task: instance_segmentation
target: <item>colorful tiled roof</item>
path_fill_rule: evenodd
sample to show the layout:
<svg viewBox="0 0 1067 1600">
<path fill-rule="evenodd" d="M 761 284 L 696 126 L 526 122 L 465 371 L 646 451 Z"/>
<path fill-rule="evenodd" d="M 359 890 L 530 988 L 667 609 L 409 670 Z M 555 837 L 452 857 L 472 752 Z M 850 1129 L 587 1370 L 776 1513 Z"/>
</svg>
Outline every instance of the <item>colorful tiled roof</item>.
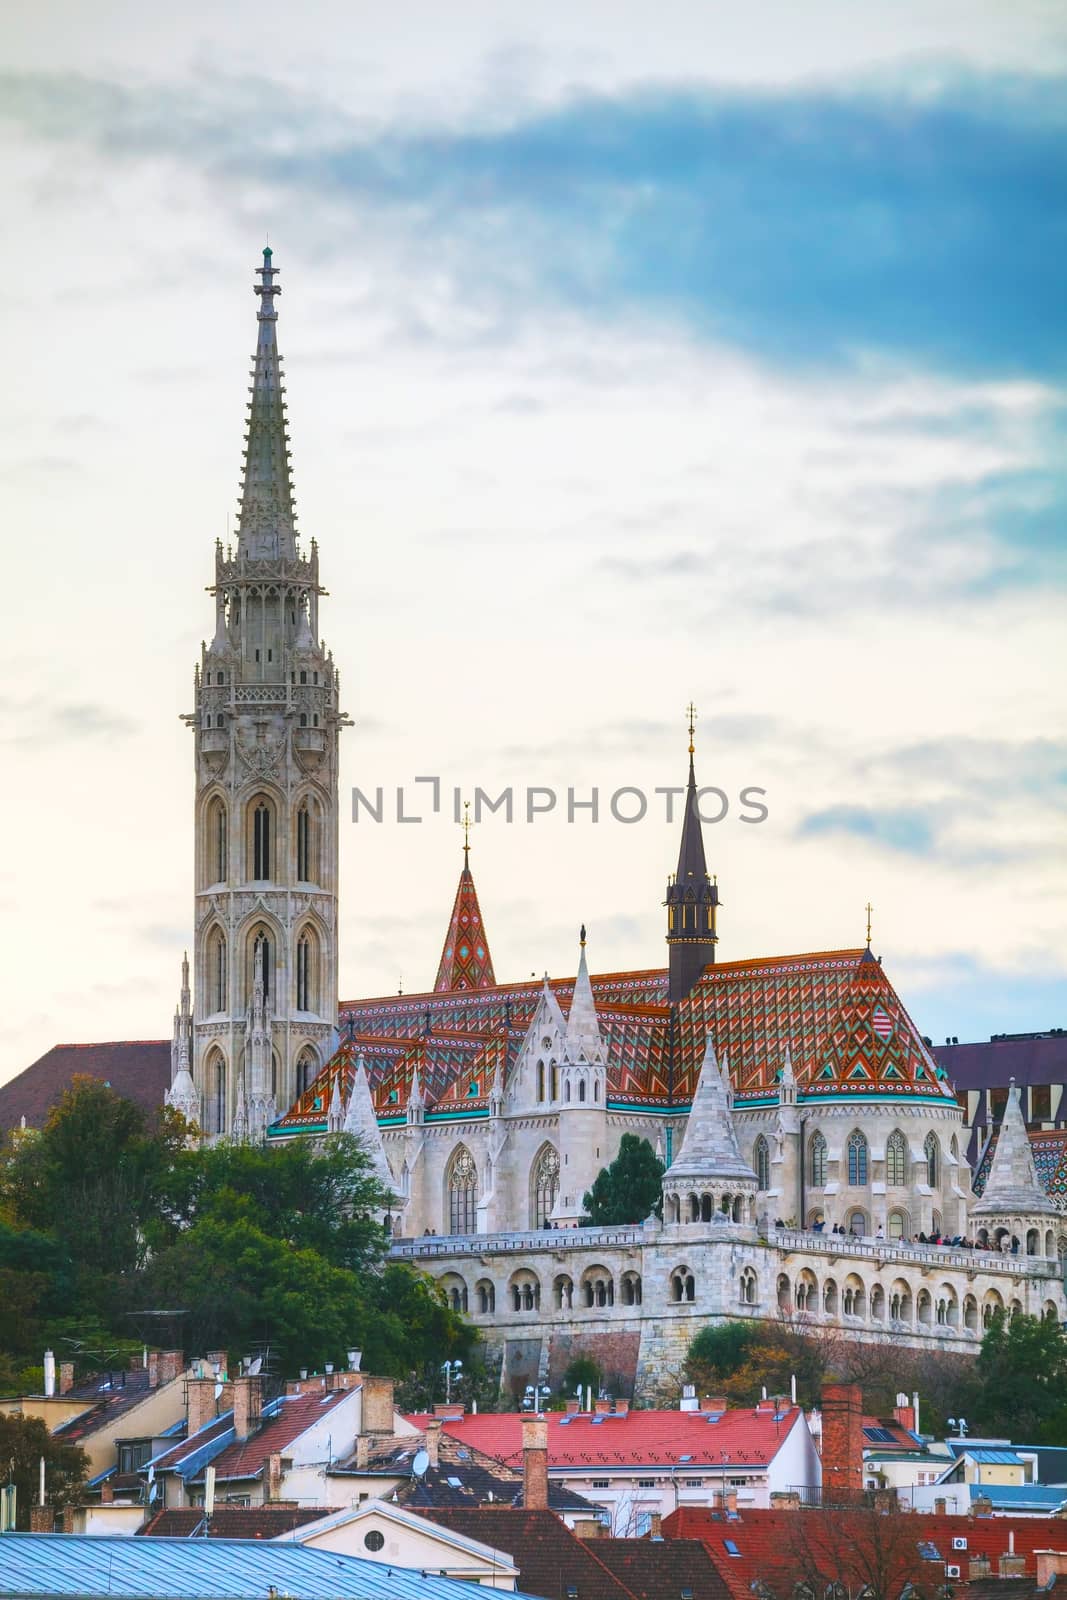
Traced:
<svg viewBox="0 0 1067 1600">
<path fill-rule="evenodd" d="M 469 864 L 469 850 L 464 846 L 464 861 L 434 986 L 436 992 L 480 990 L 495 987 L 495 979 L 488 941 Z"/>
<path fill-rule="evenodd" d="M 710 1033 L 720 1060 L 727 1057 L 739 1104 L 773 1097 L 786 1048 L 790 1049 L 802 1101 L 896 1095 L 940 1099 L 954 1097 L 944 1069 L 937 1066 L 880 964 L 866 949 L 847 950 L 713 964 L 680 1007 L 672 1058 L 666 969 L 601 975 L 591 979 L 599 1023 L 608 1054 L 608 1100 L 617 1106 L 685 1106 L 692 1096 Z M 311 1088 L 274 1129 L 279 1133 L 322 1125 L 336 1072 L 349 1073 L 356 1054 L 363 1053 L 379 1119 L 402 1118 L 416 1067 L 430 1116 L 485 1114 L 489 1087 L 498 1061 L 510 1071 L 540 997 L 541 985 L 528 983 L 444 993 L 386 996 L 341 1005 L 342 1045 Z M 550 987 L 565 1012 L 570 1005 L 574 979 L 550 980 Z"/>
<path fill-rule="evenodd" d="M 778 1413 L 771 1404 L 760 1408 L 740 1408 L 723 1412 L 717 1422 L 708 1422 L 706 1414 L 664 1410 L 631 1410 L 626 1414 L 597 1417 L 551 1413 L 546 1414 L 549 1470 L 588 1470 L 591 1466 L 635 1471 L 648 1466 L 673 1466 L 688 1456 L 687 1465 L 721 1467 L 724 1451 L 731 1465 L 767 1466 L 802 1416 L 796 1407 L 786 1406 Z M 443 1421 L 443 1431 L 464 1444 L 470 1444 L 509 1465 L 522 1466 L 522 1412 L 469 1415 Z M 426 1419 L 411 1417 L 417 1427 Z"/>
<path fill-rule="evenodd" d="M 1067 1129 L 1030 1131 L 1029 1138 L 1038 1178 L 1044 1190 L 1060 1211 L 1067 1212 Z M 977 1197 L 983 1195 L 1000 1132 L 993 1134 L 984 1150 L 973 1180 L 973 1188 Z"/>
</svg>

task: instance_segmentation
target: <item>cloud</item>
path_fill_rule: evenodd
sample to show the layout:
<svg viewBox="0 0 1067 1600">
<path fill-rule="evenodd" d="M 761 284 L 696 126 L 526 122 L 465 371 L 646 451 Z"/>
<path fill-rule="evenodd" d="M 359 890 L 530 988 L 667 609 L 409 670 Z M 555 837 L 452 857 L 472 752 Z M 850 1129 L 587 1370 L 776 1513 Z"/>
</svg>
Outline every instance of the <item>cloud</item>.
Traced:
<svg viewBox="0 0 1067 1600">
<path fill-rule="evenodd" d="M 795 829 L 799 837 L 828 836 L 850 838 L 878 845 L 890 850 L 911 855 L 928 856 L 936 849 L 938 831 L 927 812 L 902 808 L 869 808 L 847 805 L 837 805 L 809 814 Z"/>
<path fill-rule="evenodd" d="M 550 109 L 523 107 L 490 125 L 374 126 L 271 80 L 204 74 L 196 82 L 146 87 L 58 74 L 8 74 L 0 83 L 4 115 L 41 139 L 88 143 L 110 160 L 167 159 L 227 184 L 300 194 L 303 205 L 330 217 L 322 248 L 335 253 L 372 212 L 377 232 L 386 226 L 416 267 L 451 283 L 454 303 L 509 309 L 512 316 L 547 299 L 602 320 L 635 313 L 680 323 L 691 332 L 747 348 L 774 362 L 819 368 L 858 362 L 874 349 L 908 352 L 944 369 L 1061 374 L 1067 357 L 1059 268 L 1065 208 L 1062 155 L 1067 102 L 1061 78 L 985 73 L 940 62 L 901 76 L 768 92 L 686 83 L 575 95 Z"/>
<path fill-rule="evenodd" d="M 0 740 L 4 744 L 24 748 L 54 748 L 66 743 L 95 742 L 126 738 L 137 732 L 139 725 L 135 720 L 109 706 L 91 702 L 56 702 L 37 697 L 18 702 L 9 699 L 0 703 L 0 712 L 5 713 L 11 728 Z"/>
</svg>

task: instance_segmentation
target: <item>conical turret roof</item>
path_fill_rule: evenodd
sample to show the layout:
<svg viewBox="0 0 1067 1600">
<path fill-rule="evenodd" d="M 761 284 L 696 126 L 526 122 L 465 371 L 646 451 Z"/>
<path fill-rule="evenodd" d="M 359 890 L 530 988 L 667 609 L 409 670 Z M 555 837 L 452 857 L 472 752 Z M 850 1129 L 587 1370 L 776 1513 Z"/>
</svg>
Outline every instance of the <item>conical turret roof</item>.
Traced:
<svg viewBox="0 0 1067 1600">
<path fill-rule="evenodd" d="M 263 251 L 263 266 L 256 271 L 262 282 L 254 287 L 259 299 L 257 348 L 254 359 L 240 503 L 238 555 L 249 559 L 292 559 L 296 553 L 295 519 L 281 361 L 276 338 L 277 311 L 274 299 L 280 292 L 269 246 Z"/>
<path fill-rule="evenodd" d="M 1022 1111 L 1019 1087 L 1012 1078 L 988 1177 L 981 1198 L 972 1209 L 973 1217 L 994 1217 L 998 1215 L 1059 1215 L 1057 1207 L 1040 1184 Z"/>
<path fill-rule="evenodd" d="M 469 865 L 469 848 L 464 846 L 464 859 L 448 929 L 434 986 L 435 993 L 492 988 L 496 982 L 489 948 L 473 878 Z"/>
<path fill-rule="evenodd" d="M 585 928 L 583 924 L 580 937 L 580 959 L 566 1025 L 566 1042 L 568 1053 L 573 1061 L 583 1056 L 590 1061 L 602 1060 L 603 1046 L 586 958 Z"/>
<path fill-rule="evenodd" d="M 729 1092 L 718 1064 L 710 1035 L 682 1143 L 677 1156 L 665 1176 L 666 1180 L 723 1178 L 742 1179 L 755 1183 L 755 1174 L 741 1155 L 734 1126 Z"/>
<path fill-rule="evenodd" d="M 364 1058 L 360 1054 L 354 1071 L 351 1091 L 344 1120 L 344 1131 L 359 1138 L 371 1162 L 375 1177 L 392 1193 L 395 1189 L 395 1183 L 386 1158 L 374 1109 Z"/>
</svg>

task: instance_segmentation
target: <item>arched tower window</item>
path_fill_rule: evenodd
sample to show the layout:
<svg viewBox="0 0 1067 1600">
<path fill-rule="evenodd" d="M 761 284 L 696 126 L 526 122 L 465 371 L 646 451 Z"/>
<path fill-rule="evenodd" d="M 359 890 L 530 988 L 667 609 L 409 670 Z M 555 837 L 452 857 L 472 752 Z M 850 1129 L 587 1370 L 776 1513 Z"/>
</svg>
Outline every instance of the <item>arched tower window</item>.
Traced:
<svg viewBox="0 0 1067 1600">
<path fill-rule="evenodd" d="M 869 1162 L 869 1150 L 866 1137 L 858 1129 L 849 1136 L 848 1145 L 848 1181 L 850 1186 L 866 1186 L 868 1182 Z"/>
<path fill-rule="evenodd" d="M 313 806 L 306 798 L 300 805 L 296 814 L 296 877 L 299 882 L 315 882 L 319 881 L 317 816 Z"/>
<path fill-rule="evenodd" d="M 248 976 L 248 993 L 250 998 L 253 991 L 257 958 L 261 952 L 264 996 L 265 1000 L 272 997 L 274 989 L 273 962 L 273 948 L 268 930 L 260 925 L 255 931 L 250 942 L 250 960 Z"/>
<path fill-rule="evenodd" d="M 254 805 L 252 816 L 252 879 L 260 881 L 270 880 L 272 876 L 272 807 L 261 797 Z"/>
<path fill-rule="evenodd" d="M 307 1012 L 317 1011 L 317 942 L 313 933 L 309 928 L 305 928 L 298 939 L 295 954 L 295 980 L 296 986 L 295 1001 L 297 1010 Z"/>
<path fill-rule="evenodd" d="M 205 885 L 228 881 L 228 815 L 226 806 L 222 799 L 216 796 L 209 804 L 206 819 L 205 842 Z"/>
<path fill-rule="evenodd" d="M 454 1155 L 449 1167 L 447 1186 L 449 1229 L 450 1234 L 469 1234 L 476 1232 L 476 1214 L 478 1183 L 476 1166 L 470 1152 L 462 1145 Z"/>
<path fill-rule="evenodd" d="M 296 1064 L 296 1093 L 298 1097 L 304 1094 L 317 1076 L 318 1066 L 317 1058 L 313 1049 L 306 1047 L 299 1055 Z"/>
<path fill-rule="evenodd" d="M 558 1195 L 560 1171 L 560 1161 L 558 1153 L 550 1146 L 546 1146 L 541 1152 L 536 1161 L 533 1174 L 532 1193 L 532 1226 L 536 1229 L 542 1229 L 548 1226 L 550 1217 Z"/>
<path fill-rule="evenodd" d="M 809 1178 L 810 1186 L 817 1188 L 825 1187 L 827 1179 L 827 1146 L 825 1137 L 817 1130 L 809 1139 Z"/>
<path fill-rule="evenodd" d="M 227 950 L 225 934 L 221 928 L 215 927 L 208 936 L 206 971 L 208 989 L 207 1000 L 208 1013 L 220 1013 L 228 1010 L 227 978 Z"/>
<path fill-rule="evenodd" d="M 227 1127 L 227 1082 L 226 1061 L 221 1051 L 216 1048 L 209 1055 L 206 1063 L 204 1083 L 205 1091 L 205 1110 L 206 1132 L 210 1135 L 225 1134 Z"/>
<path fill-rule="evenodd" d="M 886 1148 L 886 1183 L 892 1186 L 902 1186 L 906 1183 L 907 1161 L 907 1141 L 901 1130 L 895 1130 L 888 1138 Z"/>
<path fill-rule="evenodd" d="M 770 1186 L 770 1154 L 768 1144 L 764 1135 L 760 1134 L 756 1139 L 753 1149 L 753 1166 L 756 1173 L 758 1189 L 766 1191 Z"/>
<path fill-rule="evenodd" d="M 924 1150 L 927 1167 L 927 1183 L 932 1188 L 938 1188 L 940 1177 L 940 1161 L 941 1153 L 939 1143 L 935 1134 L 931 1131 L 926 1137 L 924 1144 Z"/>
</svg>

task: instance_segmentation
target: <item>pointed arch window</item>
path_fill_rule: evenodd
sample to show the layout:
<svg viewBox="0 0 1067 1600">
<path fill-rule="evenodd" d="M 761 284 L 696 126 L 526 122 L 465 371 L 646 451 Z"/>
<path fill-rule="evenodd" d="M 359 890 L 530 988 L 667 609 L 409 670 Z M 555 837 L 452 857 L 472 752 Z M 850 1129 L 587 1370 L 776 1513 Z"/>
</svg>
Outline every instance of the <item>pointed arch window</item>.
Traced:
<svg viewBox="0 0 1067 1600">
<path fill-rule="evenodd" d="M 272 851 L 271 809 L 264 800 L 260 800 L 255 807 L 253 815 L 253 879 L 262 881 L 271 879 Z"/>
<path fill-rule="evenodd" d="M 313 1050 L 306 1047 L 299 1055 L 296 1065 L 296 1093 L 298 1097 L 303 1095 L 313 1082 L 317 1074 L 317 1059 Z"/>
<path fill-rule="evenodd" d="M 299 882 L 314 882 L 318 880 L 318 874 L 316 854 L 315 819 L 308 801 L 304 800 L 299 807 L 296 816 L 296 875 Z"/>
<path fill-rule="evenodd" d="M 766 1191 L 770 1186 L 770 1153 L 767 1139 L 761 1133 L 756 1139 L 753 1149 L 753 1166 L 757 1176 L 757 1185 L 759 1190 Z"/>
<path fill-rule="evenodd" d="M 827 1146 L 825 1138 L 820 1132 L 816 1131 L 811 1137 L 809 1144 L 809 1182 L 811 1187 L 820 1188 L 825 1187 L 827 1179 Z"/>
<path fill-rule="evenodd" d="M 478 1185 L 476 1165 L 469 1151 L 461 1145 L 450 1165 L 448 1181 L 448 1202 L 449 1232 L 454 1235 L 475 1233 L 476 1229 L 476 1216 Z"/>
<path fill-rule="evenodd" d="M 536 1229 L 547 1228 L 558 1195 L 560 1172 L 560 1158 L 554 1148 L 546 1147 L 539 1156 L 534 1170 L 533 1189 L 532 1226 Z"/>
<path fill-rule="evenodd" d="M 938 1188 L 940 1177 L 940 1162 L 941 1152 L 939 1143 L 935 1134 L 931 1131 L 926 1137 L 924 1144 L 924 1150 L 927 1168 L 927 1183 L 932 1188 Z"/>
<path fill-rule="evenodd" d="M 227 951 L 225 935 L 221 928 L 216 927 L 209 936 L 207 968 L 209 1012 L 220 1013 L 227 1010 Z"/>
<path fill-rule="evenodd" d="M 867 1139 L 858 1129 L 850 1135 L 848 1142 L 848 1181 L 850 1186 L 866 1186 L 868 1182 L 869 1164 L 869 1149 Z"/>
<path fill-rule="evenodd" d="M 221 1135 L 227 1131 L 226 1076 L 226 1061 L 220 1050 L 215 1049 L 208 1058 L 205 1075 L 205 1093 L 206 1132 L 211 1135 Z"/>
<path fill-rule="evenodd" d="M 204 886 L 227 881 L 228 871 L 228 816 L 225 804 L 218 796 L 210 802 L 206 818 L 204 872 Z"/>
<path fill-rule="evenodd" d="M 298 940 L 296 952 L 296 1010 L 307 1012 L 316 1010 L 314 987 L 314 950 L 312 938 L 309 932 L 305 931 Z"/>
<path fill-rule="evenodd" d="M 260 927 L 253 938 L 251 954 L 252 954 L 251 970 L 249 976 L 249 994 L 254 987 L 257 958 L 262 955 L 262 976 L 264 997 L 265 1001 L 271 997 L 273 988 L 272 958 L 273 954 L 271 941 L 266 930 Z"/>
<path fill-rule="evenodd" d="M 906 1138 L 900 1130 L 896 1130 L 888 1137 L 886 1149 L 886 1183 L 892 1186 L 902 1186 L 906 1183 L 907 1161 L 907 1145 Z"/>
</svg>

